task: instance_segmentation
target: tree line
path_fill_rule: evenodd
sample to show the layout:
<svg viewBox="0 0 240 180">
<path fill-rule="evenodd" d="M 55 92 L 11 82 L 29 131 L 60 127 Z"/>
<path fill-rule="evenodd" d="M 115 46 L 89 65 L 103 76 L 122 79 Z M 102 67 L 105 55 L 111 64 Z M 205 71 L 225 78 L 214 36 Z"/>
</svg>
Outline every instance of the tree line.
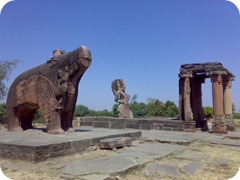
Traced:
<svg viewBox="0 0 240 180">
<path fill-rule="evenodd" d="M 175 117 L 179 115 L 179 110 L 177 106 L 172 101 L 168 101 L 164 103 L 157 99 L 151 98 L 148 99 L 148 103 L 141 102 L 137 102 L 137 95 L 134 95 L 129 104 L 129 107 L 132 112 L 134 117 L 143 117 L 148 116 L 154 117 L 158 116 L 165 117 Z M 118 117 L 119 112 L 118 111 L 118 104 L 113 104 L 111 112 L 105 109 L 105 110 L 98 111 L 92 110 L 87 107 L 83 105 L 76 105 L 75 109 L 74 116 L 78 117 L 87 116 L 109 116 Z"/>
</svg>

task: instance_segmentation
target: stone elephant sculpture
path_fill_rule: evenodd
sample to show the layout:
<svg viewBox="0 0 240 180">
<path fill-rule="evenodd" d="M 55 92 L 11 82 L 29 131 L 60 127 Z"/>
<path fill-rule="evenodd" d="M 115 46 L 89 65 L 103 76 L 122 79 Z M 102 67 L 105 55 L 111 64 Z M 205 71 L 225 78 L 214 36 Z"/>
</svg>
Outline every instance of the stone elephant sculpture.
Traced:
<svg viewBox="0 0 240 180">
<path fill-rule="evenodd" d="M 33 128 L 32 122 L 35 112 L 40 109 L 47 124 L 47 132 L 50 134 L 60 134 L 66 131 L 70 132 L 74 131 L 72 125 L 73 115 L 78 94 L 78 85 L 83 75 L 91 64 L 92 59 L 90 50 L 84 46 L 80 46 L 79 48 L 71 52 L 67 53 L 57 50 L 53 51 L 53 56 L 45 63 L 21 74 L 15 79 L 9 90 L 7 101 L 7 109 L 8 131 L 20 131 Z"/>
</svg>

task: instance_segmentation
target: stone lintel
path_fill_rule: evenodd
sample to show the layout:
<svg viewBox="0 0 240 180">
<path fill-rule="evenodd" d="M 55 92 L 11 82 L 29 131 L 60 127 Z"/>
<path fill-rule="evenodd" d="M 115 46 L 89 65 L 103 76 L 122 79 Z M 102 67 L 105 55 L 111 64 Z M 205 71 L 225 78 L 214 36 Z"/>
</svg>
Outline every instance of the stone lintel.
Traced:
<svg viewBox="0 0 240 180">
<path fill-rule="evenodd" d="M 188 78 L 186 77 L 192 78 L 193 76 L 193 74 L 179 74 L 179 76 L 183 78 Z"/>
</svg>

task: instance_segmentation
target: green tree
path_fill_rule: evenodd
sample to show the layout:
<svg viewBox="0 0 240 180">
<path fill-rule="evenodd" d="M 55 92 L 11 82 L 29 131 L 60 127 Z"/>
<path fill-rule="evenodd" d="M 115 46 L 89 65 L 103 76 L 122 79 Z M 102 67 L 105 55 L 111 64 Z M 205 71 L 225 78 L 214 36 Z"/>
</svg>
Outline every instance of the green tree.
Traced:
<svg viewBox="0 0 240 180">
<path fill-rule="evenodd" d="M 164 107 L 164 103 L 163 103 L 157 99 L 158 100 L 152 101 L 153 100 L 149 101 L 150 102 L 146 105 L 145 112 L 146 116 L 161 116 L 165 115 L 163 113 Z"/>
<path fill-rule="evenodd" d="M 129 107 L 132 112 L 134 117 L 145 116 L 145 112 L 146 104 L 142 102 L 140 103 L 136 102 L 132 102 L 134 103 L 129 104 Z"/>
<path fill-rule="evenodd" d="M 174 117 L 178 115 L 179 115 L 179 111 L 178 107 L 174 104 L 174 102 L 168 100 L 165 104 L 164 107 L 163 112 L 163 116 L 166 117 Z"/>
<path fill-rule="evenodd" d="M 1 100 L 6 96 L 7 92 L 7 88 L 4 83 L 4 81 L 7 81 L 9 77 L 10 74 L 16 66 L 19 61 L 20 60 L 9 60 L 7 61 L 0 61 L 0 100 Z"/>
<path fill-rule="evenodd" d="M 207 107 L 203 107 L 204 115 L 207 119 L 214 117 L 213 116 L 213 108 L 209 106 L 205 106 Z"/>
<path fill-rule="evenodd" d="M 112 113 L 105 109 L 106 110 L 98 111 L 96 112 L 96 116 L 111 116 L 112 114 Z"/>
<path fill-rule="evenodd" d="M 114 104 L 112 108 L 112 116 L 117 117 L 119 116 L 118 108 L 118 104 Z"/>
<path fill-rule="evenodd" d="M 0 123 L 5 124 L 6 122 L 6 104 L 4 103 L 2 104 L 0 104 Z"/>
<path fill-rule="evenodd" d="M 134 117 L 145 116 L 145 112 L 144 110 L 146 106 L 146 104 L 142 102 L 143 103 L 138 103 L 137 101 L 138 95 L 134 95 L 131 100 L 129 106 L 129 107 L 132 112 Z"/>
<path fill-rule="evenodd" d="M 74 116 L 76 117 L 80 117 L 85 116 L 89 114 L 89 110 L 88 107 L 87 107 L 83 105 L 76 105 L 75 107 Z"/>
<path fill-rule="evenodd" d="M 96 116 L 96 111 L 94 110 L 89 110 L 88 114 L 86 115 L 89 116 Z"/>
</svg>

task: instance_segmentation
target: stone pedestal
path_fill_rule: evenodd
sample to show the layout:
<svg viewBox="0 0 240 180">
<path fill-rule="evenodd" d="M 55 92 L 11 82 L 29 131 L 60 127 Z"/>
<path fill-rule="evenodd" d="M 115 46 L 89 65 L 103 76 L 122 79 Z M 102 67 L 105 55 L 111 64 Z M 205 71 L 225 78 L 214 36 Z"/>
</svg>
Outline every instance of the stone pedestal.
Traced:
<svg viewBox="0 0 240 180">
<path fill-rule="evenodd" d="M 226 121 L 226 126 L 228 131 L 234 131 L 235 129 L 235 122 L 231 119 L 227 120 Z"/>
<path fill-rule="evenodd" d="M 212 133 L 216 133 L 225 134 L 227 133 L 227 129 L 224 121 L 220 121 L 216 120 L 213 122 L 212 123 Z"/>
<path fill-rule="evenodd" d="M 185 124 L 185 131 L 188 132 L 195 132 L 196 130 L 196 121 L 186 121 Z"/>
</svg>

